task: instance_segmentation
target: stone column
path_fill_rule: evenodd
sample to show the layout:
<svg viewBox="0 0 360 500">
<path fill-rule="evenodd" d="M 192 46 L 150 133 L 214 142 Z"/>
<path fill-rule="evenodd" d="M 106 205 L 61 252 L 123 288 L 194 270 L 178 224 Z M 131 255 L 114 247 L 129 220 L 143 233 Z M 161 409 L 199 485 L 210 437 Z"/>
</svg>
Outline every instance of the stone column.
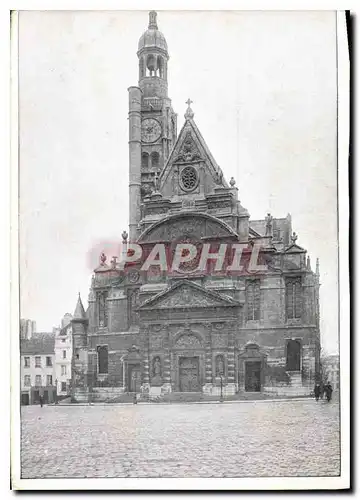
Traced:
<svg viewBox="0 0 360 500">
<path fill-rule="evenodd" d="M 149 363 L 149 336 L 150 334 L 148 326 L 145 326 L 142 335 L 142 351 L 141 349 L 142 355 L 142 392 L 149 392 L 150 386 Z"/>
<path fill-rule="evenodd" d="M 141 90 L 137 87 L 129 87 L 128 91 L 129 93 L 129 232 L 130 242 L 133 243 L 137 238 L 137 227 L 140 221 L 141 215 L 140 203 L 141 197 L 141 111 Z"/>
<path fill-rule="evenodd" d="M 162 392 L 167 393 L 171 392 L 172 388 L 171 387 L 171 364 L 170 353 L 169 336 L 169 332 L 168 327 L 165 327 L 163 334 L 163 347 L 164 351 L 163 362 L 163 379 Z"/>
<path fill-rule="evenodd" d="M 206 323 L 205 326 L 206 330 L 205 341 L 205 384 L 203 388 L 203 392 L 207 394 L 211 394 L 213 386 L 212 383 L 212 350 L 211 339 L 212 323 Z"/>
<path fill-rule="evenodd" d="M 235 326 L 235 322 L 230 322 L 228 328 L 229 328 L 228 335 L 228 341 L 227 364 L 227 384 L 225 390 L 226 395 L 231 395 L 235 394 L 235 388 L 236 390 L 235 383 L 235 332 L 234 330 Z"/>
</svg>

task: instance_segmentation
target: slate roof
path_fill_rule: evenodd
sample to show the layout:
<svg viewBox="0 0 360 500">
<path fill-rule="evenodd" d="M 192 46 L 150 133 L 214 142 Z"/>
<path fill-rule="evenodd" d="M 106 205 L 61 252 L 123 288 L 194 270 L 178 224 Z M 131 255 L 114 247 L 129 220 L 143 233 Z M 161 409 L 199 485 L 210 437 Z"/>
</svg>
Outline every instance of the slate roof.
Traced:
<svg viewBox="0 0 360 500">
<path fill-rule="evenodd" d="M 55 350 L 55 336 L 49 334 L 38 338 L 34 338 L 26 340 L 21 340 L 20 345 L 20 351 L 22 355 L 35 355 L 54 354 Z"/>
<path fill-rule="evenodd" d="M 73 318 L 74 319 L 86 319 L 86 314 L 81 299 L 80 294 L 79 294 L 77 303 Z"/>
</svg>

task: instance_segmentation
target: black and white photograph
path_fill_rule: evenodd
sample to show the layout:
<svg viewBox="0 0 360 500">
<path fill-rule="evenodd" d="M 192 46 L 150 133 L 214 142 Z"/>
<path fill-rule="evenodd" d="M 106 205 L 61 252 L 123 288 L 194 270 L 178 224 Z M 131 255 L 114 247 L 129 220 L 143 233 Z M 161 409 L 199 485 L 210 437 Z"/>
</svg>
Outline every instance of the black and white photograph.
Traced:
<svg viewBox="0 0 360 500">
<path fill-rule="evenodd" d="M 345 13 L 333 10 L 220 10 L 149 9 L 123 10 L 21 10 L 12 12 L 12 99 L 16 104 L 16 157 L 11 169 L 17 197 L 12 207 L 17 253 L 11 269 L 19 283 L 12 302 L 12 453 L 13 489 L 349 489 L 349 351 L 350 327 L 347 321 L 348 279 L 347 203 L 347 136 L 339 124 L 348 111 L 349 60 Z"/>
</svg>

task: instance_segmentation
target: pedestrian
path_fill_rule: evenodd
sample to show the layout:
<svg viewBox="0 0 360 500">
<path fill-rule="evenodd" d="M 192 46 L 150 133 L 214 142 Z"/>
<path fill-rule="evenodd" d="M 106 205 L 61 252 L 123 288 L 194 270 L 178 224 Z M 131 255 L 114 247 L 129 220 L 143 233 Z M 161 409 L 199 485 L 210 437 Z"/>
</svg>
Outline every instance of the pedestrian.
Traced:
<svg viewBox="0 0 360 500">
<path fill-rule="evenodd" d="M 43 406 L 43 396 L 41 395 L 39 397 L 41 409 Z"/>
<path fill-rule="evenodd" d="M 314 393 L 316 401 L 318 401 L 321 393 L 321 388 L 319 383 L 316 383 L 314 389 Z"/>
<path fill-rule="evenodd" d="M 327 383 L 325 386 L 325 392 L 327 401 L 329 402 L 331 401 L 333 389 L 331 384 L 332 383 L 328 382 Z"/>
<path fill-rule="evenodd" d="M 137 404 L 137 395 L 135 391 L 133 399 L 133 404 Z"/>
</svg>

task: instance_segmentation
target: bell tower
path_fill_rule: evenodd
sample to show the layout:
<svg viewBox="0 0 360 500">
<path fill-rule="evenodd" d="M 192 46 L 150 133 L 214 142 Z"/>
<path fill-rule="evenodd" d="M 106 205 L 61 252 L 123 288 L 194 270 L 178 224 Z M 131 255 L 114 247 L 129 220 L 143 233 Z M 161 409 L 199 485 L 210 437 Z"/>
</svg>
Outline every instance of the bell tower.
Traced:
<svg viewBox="0 0 360 500">
<path fill-rule="evenodd" d="M 150 11 L 148 29 L 144 32 L 139 41 L 137 54 L 139 62 L 139 76 L 138 87 L 129 87 L 129 174 L 130 182 L 129 186 L 130 220 L 129 226 L 130 240 L 135 241 L 137 234 L 137 228 L 141 218 L 141 204 L 143 199 L 156 189 L 155 183 L 165 164 L 175 143 L 177 135 L 177 116 L 172 109 L 171 100 L 168 96 L 168 65 L 169 57 L 167 43 L 163 34 L 158 29 L 156 12 Z"/>
</svg>

